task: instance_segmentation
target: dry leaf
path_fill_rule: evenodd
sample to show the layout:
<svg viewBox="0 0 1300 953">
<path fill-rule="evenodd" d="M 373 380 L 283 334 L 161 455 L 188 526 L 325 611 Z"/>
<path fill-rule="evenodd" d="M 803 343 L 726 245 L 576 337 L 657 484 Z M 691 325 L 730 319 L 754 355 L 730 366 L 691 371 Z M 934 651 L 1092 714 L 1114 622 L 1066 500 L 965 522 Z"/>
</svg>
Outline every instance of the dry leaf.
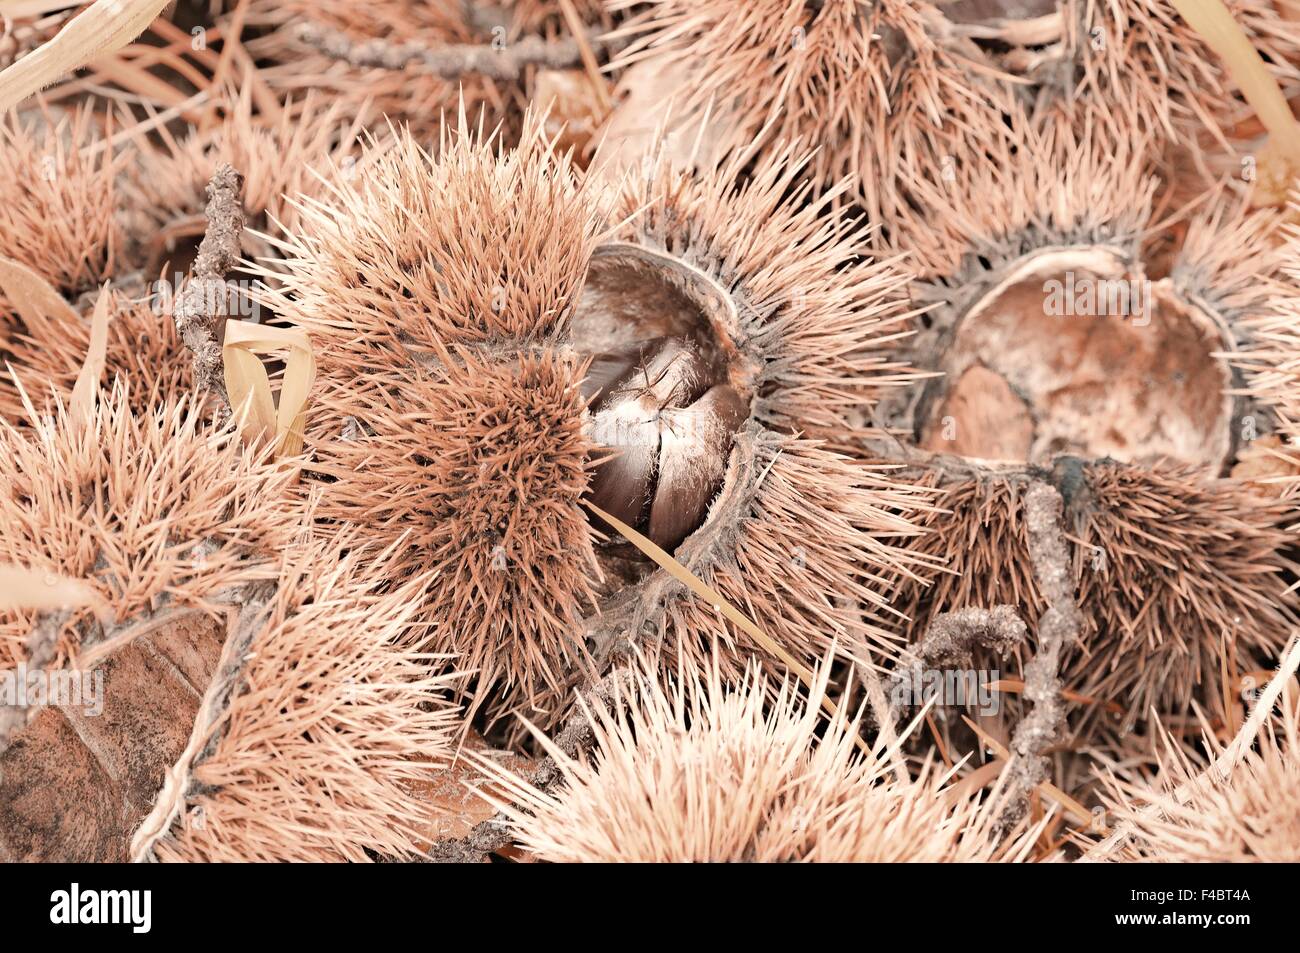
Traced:
<svg viewBox="0 0 1300 953">
<path fill-rule="evenodd" d="M 1273 496 L 1280 496 L 1291 481 L 1300 474 L 1300 467 L 1291 448 L 1292 455 L 1288 456 L 1282 439 L 1277 434 L 1268 434 L 1251 441 L 1239 452 L 1237 463 L 1232 467 L 1231 475 L 1234 479 L 1251 481 L 1259 492 Z"/>
<path fill-rule="evenodd" d="M 486 786 L 489 794 L 500 798 L 502 792 L 489 786 L 486 778 L 462 751 L 456 761 L 449 767 L 432 772 L 427 781 L 408 783 L 410 790 L 430 807 L 431 821 L 425 833 L 429 842 L 423 846 L 426 851 L 434 841 L 466 837 L 477 824 L 494 817 L 496 809 L 475 792 L 475 788 Z M 521 755 L 494 751 L 478 733 L 471 730 L 462 747 L 480 756 L 490 757 L 503 768 L 520 775 L 530 776 L 536 764 L 532 760 Z"/>
<path fill-rule="evenodd" d="M 585 165 L 580 159 L 587 155 L 596 132 L 606 115 L 599 90 L 585 71 L 576 69 L 562 70 L 545 69 L 537 73 L 533 99 L 537 105 L 547 110 L 545 128 L 548 137 L 555 139 L 557 151 L 563 153 L 571 150 L 578 164 Z"/>
<path fill-rule="evenodd" d="M 53 39 L 0 72 L 0 113 L 6 112 L 31 95 L 103 54 L 117 51 L 139 36 L 167 5 L 170 0 L 98 0 L 72 19 Z"/>
<path fill-rule="evenodd" d="M 232 409 L 240 420 L 241 431 L 246 441 L 252 442 L 274 434 L 277 457 L 293 456 L 301 452 L 308 397 L 316 376 L 316 364 L 309 337 L 301 330 L 275 327 L 243 321 L 227 320 L 223 348 L 224 376 Z M 266 369 L 258 355 L 281 350 L 288 350 L 277 409 Z"/>
<path fill-rule="evenodd" d="M 50 283 L 27 266 L 8 258 L 0 257 L 0 291 L 31 331 L 55 332 L 57 323 L 76 322 L 80 320 L 77 313 Z"/>
<path fill-rule="evenodd" d="M 664 161 L 678 168 L 712 168 L 725 147 L 722 137 L 728 125 L 721 108 L 715 104 L 711 114 L 683 114 L 683 103 L 688 99 L 693 75 L 688 67 L 679 60 L 652 58 L 637 63 L 624 74 L 619 89 L 622 97 L 609 114 L 598 138 L 599 144 L 591 164 L 591 171 L 615 178 L 620 170 L 636 166 L 657 148 L 662 148 Z"/>
<path fill-rule="evenodd" d="M 12 745 L 0 757 L 0 861 L 124 862 L 131 835 L 153 806 L 167 771 L 186 747 L 201 697 L 215 669 L 226 631 L 220 621 L 193 609 L 175 609 L 141 623 L 140 637 L 127 640 L 97 668 L 67 673 L 78 678 L 83 696 L 69 704 L 43 706 L 29 724 L 15 732 Z"/>
</svg>

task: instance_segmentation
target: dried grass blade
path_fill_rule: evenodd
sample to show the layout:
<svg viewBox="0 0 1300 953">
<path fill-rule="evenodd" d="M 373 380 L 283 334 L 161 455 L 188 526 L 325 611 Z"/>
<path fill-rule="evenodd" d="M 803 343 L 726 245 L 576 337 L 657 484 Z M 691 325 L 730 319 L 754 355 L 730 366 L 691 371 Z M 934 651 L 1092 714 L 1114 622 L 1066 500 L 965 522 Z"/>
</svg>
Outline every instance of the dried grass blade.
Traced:
<svg viewBox="0 0 1300 953">
<path fill-rule="evenodd" d="M 1074 817 L 1075 822 L 1086 825 L 1091 823 L 1092 815 L 1082 804 L 1049 781 L 1042 781 L 1037 788 Z M 979 725 L 968 717 L 962 715 L 962 720 L 993 753 L 999 759 L 1006 764 L 1011 758 L 1009 750 L 1000 742 Z"/>
<path fill-rule="evenodd" d="M 697 595 L 704 599 L 797 675 L 811 691 L 816 676 L 811 671 L 791 655 L 752 621 L 732 605 L 720 594 L 697 577 L 651 540 L 620 520 L 586 500 L 585 505 L 662 568 Z M 838 706 L 823 696 L 823 706 L 832 717 L 840 717 Z M 856 741 L 860 749 L 869 750 L 861 738 L 857 736 Z"/>
<path fill-rule="evenodd" d="M 101 607 L 102 599 L 88 584 L 81 580 L 50 572 L 12 565 L 0 565 L 0 611 L 42 611 L 89 606 Z"/>
<path fill-rule="evenodd" d="M 225 380 L 232 407 L 240 419 L 241 430 L 247 441 L 274 434 L 277 457 L 298 455 L 302 448 L 308 400 L 316 376 L 316 363 L 309 337 L 302 330 L 261 325 L 251 322 L 230 320 L 226 322 L 223 355 Z M 271 389 L 270 381 L 259 355 L 280 350 L 288 351 L 277 409 Z"/>
<path fill-rule="evenodd" d="M 70 8 L 79 5 L 80 0 L 0 0 L 0 14 L 15 19 L 21 19 L 39 16 Z"/>
<path fill-rule="evenodd" d="M 1284 138 L 1286 144 L 1293 148 L 1300 147 L 1300 126 L 1292 114 L 1284 94 L 1245 32 L 1221 0 L 1171 0 L 1175 9 L 1223 61 L 1226 68 L 1261 121 L 1272 134 Z"/>
<path fill-rule="evenodd" d="M 90 340 L 86 358 L 75 382 L 70 401 L 70 416 L 73 426 L 84 427 L 88 425 L 93 414 L 94 400 L 106 363 L 109 314 L 109 301 L 108 286 L 106 283 L 97 300 L 91 321 Z"/>
</svg>

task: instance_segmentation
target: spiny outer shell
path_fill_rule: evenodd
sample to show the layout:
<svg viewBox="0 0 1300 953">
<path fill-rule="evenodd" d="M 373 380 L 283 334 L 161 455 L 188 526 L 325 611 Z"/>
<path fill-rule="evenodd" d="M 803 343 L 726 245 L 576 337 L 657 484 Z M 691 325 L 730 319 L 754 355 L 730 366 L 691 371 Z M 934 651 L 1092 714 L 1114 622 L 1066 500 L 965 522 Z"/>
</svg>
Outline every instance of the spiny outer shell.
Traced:
<svg viewBox="0 0 1300 953">
<path fill-rule="evenodd" d="M 210 739 L 187 776 L 178 819 L 159 838 L 135 846 L 144 858 L 167 861 L 368 861 L 374 852 L 385 858 L 408 859 L 418 856 L 438 808 L 414 792 L 413 785 L 449 763 L 455 752 L 458 716 L 445 697 L 459 675 L 446 669 L 446 661 L 418 651 L 426 636 L 416 614 L 432 578 L 428 573 L 399 581 L 392 553 L 367 549 L 353 534 L 330 543 L 307 546 L 287 554 L 267 616 L 245 656 L 236 691 L 212 728 Z"/>
<path fill-rule="evenodd" d="M 293 472 L 245 451 L 233 429 L 213 432 L 191 402 L 172 397 L 148 414 L 133 415 L 129 381 L 122 377 L 97 404 L 87 427 L 74 427 L 62 405 L 49 417 L 37 416 L 25 430 L 0 421 L 0 561 L 87 580 L 109 604 L 114 622 L 123 622 L 165 602 L 176 605 L 202 605 L 214 592 L 275 575 L 269 556 L 287 545 L 301 527 L 301 515 L 285 493 Z M 0 622 L 0 662 L 7 666 L 22 660 L 22 644 L 35 619 L 31 612 L 15 612 Z M 79 651 L 78 628 L 88 609 L 67 620 L 54 665 L 58 665 Z"/>
<path fill-rule="evenodd" d="M 955 800 L 943 792 L 944 779 L 927 768 L 907 784 L 895 779 L 886 753 L 859 754 L 854 748 L 860 726 L 842 715 L 825 724 L 817 711 L 825 693 L 827 665 L 816 678 L 805 701 L 789 681 L 771 685 L 752 664 L 739 684 L 728 687 L 714 666 L 701 681 L 681 673 L 667 688 L 653 671 L 635 673 L 630 688 L 616 693 L 613 705 L 584 706 L 595 740 L 591 758 L 571 759 L 539 735 L 539 739 L 559 764 L 564 786 L 549 794 L 487 759 L 477 759 L 510 799 L 498 799 L 519 843 L 542 859 L 557 862 L 859 862 L 1024 860 L 1038 832 L 1019 828 L 1004 840 L 996 830 L 997 793 L 985 801 L 968 794 Z"/>
</svg>

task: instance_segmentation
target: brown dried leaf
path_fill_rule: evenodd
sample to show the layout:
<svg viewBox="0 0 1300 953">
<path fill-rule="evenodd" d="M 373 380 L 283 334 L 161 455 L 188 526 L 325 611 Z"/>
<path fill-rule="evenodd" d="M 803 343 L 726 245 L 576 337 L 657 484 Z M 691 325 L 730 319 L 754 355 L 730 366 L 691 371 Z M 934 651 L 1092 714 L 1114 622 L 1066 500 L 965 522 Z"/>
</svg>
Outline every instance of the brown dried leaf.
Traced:
<svg viewBox="0 0 1300 953">
<path fill-rule="evenodd" d="M 548 138 L 555 139 L 557 152 L 564 153 L 571 150 L 581 166 L 586 164 L 581 158 L 588 155 L 593 137 L 606 115 L 600 91 L 586 71 L 578 69 L 557 70 L 545 69 L 538 72 L 535 83 L 534 103 L 546 110 L 545 131 Z"/>
<path fill-rule="evenodd" d="M 1300 475 L 1300 465 L 1294 456 L 1288 456 L 1282 439 L 1277 434 L 1267 434 L 1250 442 L 1238 453 L 1238 461 L 1232 469 L 1231 474 L 1234 479 L 1249 481 L 1262 495 L 1281 496 L 1287 485 Z"/>
<path fill-rule="evenodd" d="M 186 747 L 201 698 L 217 664 L 226 631 L 221 621 L 194 609 L 172 609 L 153 619 L 140 621 L 141 635 L 125 643 L 91 672 L 77 672 L 84 692 L 88 684 L 92 695 L 70 704 L 45 706 L 27 726 L 14 733 L 11 746 L 0 757 L 0 859 L 20 861 L 125 862 L 132 833 L 152 808 L 167 771 Z"/>
<path fill-rule="evenodd" d="M 604 121 L 591 171 L 615 179 L 619 170 L 636 167 L 661 148 L 663 162 L 677 168 L 711 168 L 725 150 L 724 133 L 730 127 L 722 106 L 715 105 L 710 113 L 685 111 L 690 90 L 697 77 L 681 62 L 664 57 L 647 59 L 629 68 L 620 82 L 621 97 Z"/>
<path fill-rule="evenodd" d="M 477 824 L 494 817 L 497 810 L 474 790 L 481 787 L 494 797 L 504 796 L 499 789 L 492 786 L 466 755 L 466 750 L 480 756 L 490 757 L 503 768 L 523 776 L 531 776 L 536 762 L 525 756 L 493 750 L 477 732 L 470 731 L 456 760 L 450 767 L 432 772 L 427 781 L 409 783 L 410 791 L 428 804 L 430 814 L 425 851 L 434 841 L 466 837 Z"/>
<path fill-rule="evenodd" d="M 23 264 L 8 258 L 0 257 L 0 290 L 29 327 L 47 327 L 52 322 L 78 322 L 80 319 L 76 312 L 45 279 Z"/>
</svg>

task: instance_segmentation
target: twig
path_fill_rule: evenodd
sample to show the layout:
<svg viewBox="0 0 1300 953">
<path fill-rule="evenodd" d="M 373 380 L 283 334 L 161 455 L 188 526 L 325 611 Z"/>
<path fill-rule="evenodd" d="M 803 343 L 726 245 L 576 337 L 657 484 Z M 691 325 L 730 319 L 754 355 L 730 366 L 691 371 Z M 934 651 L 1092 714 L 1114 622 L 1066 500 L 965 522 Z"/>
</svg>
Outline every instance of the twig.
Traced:
<svg viewBox="0 0 1300 953">
<path fill-rule="evenodd" d="M 227 295 L 225 276 L 238 262 L 244 215 L 242 204 L 243 176 L 228 164 L 223 163 L 214 173 L 206 189 L 207 201 L 205 212 L 208 224 L 192 268 L 192 276 L 178 296 L 174 308 L 174 320 L 184 343 L 193 353 L 194 389 L 210 391 L 218 395 L 223 406 L 223 416 L 229 416 L 230 408 L 225 385 L 219 331 L 224 320 Z"/>
<path fill-rule="evenodd" d="M 1047 762 L 1041 753 L 1054 741 L 1065 716 L 1061 682 L 1058 676 L 1061 658 L 1067 648 L 1079 641 L 1080 620 L 1062 525 L 1064 504 L 1060 493 L 1046 482 L 1034 481 L 1024 498 L 1030 558 L 1040 593 L 1047 599 L 1048 607 L 1038 622 L 1038 648 L 1024 670 L 1024 695 L 1035 707 L 1016 727 L 1010 745 L 1008 804 L 999 821 L 1006 828 L 1023 818 L 1031 792 L 1047 778 Z"/>
<path fill-rule="evenodd" d="M 901 755 L 896 726 L 896 717 L 886 697 L 880 676 L 870 665 L 864 664 L 857 667 L 874 717 L 877 722 L 881 742 L 890 756 L 896 778 L 902 784 L 910 783 L 910 776 Z"/>
<path fill-rule="evenodd" d="M 485 856 L 507 846 L 510 841 L 509 827 L 505 815 L 498 813 L 491 818 L 479 823 L 463 838 L 438 841 L 429 849 L 428 860 L 438 863 L 480 863 Z M 607 675 L 584 693 L 576 709 L 553 739 L 554 744 L 568 757 L 577 758 L 591 746 L 594 734 L 587 710 L 593 701 L 608 706 L 612 705 L 620 682 L 625 678 L 626 670 L 618 669 Z M 560 767 L 552 757 L 546 755 L 538 764 L 530 777 L 531 785 L 541 791 L 547 791 L 561 775 Z"/>
<path fill-rule="evenodd" d="M 189 740 L 177 761 L 166 770 L 161 788 L 151 811 L 138 826 L 132 838 L 129 851 L 132 862 L 153 861 L 156 844 L 168 835 L 176 819 L 184 813 L 194 780 L 194 769 L 214 752 L 225 734 L 218 727 L 233 697 L 244 683 L 246 666 L 252 646 L 264 629 L 276 592 L 274 583 L 257 582 L 238 588 L 238 603 L 228 611 L 226 637 L 214 676 L 203 695 L 193 723 Z"/>
<path fill-rule="evenodd" d="M 907 695 L 903 688 L 918 683 L 927 665 L 946 664 L 968 660 L 974 647 L 983 646 L 1003 655 L 1025 640 L 1028 628 L 1012 606 L 1000 605 L 990 609 L 971 607 L 937 615 L 923 637 L 912 651 L 912 663 L 895 673 L 889 709 L 889 720 L 896 725 Z"/>
<path fill-rule="evenodd" d="M 524 37 L 506 45 L 455 44 L 433 48 L 417 42 L 395 42 L 377 38 L 357 40 L 344 33 L 312 23 L 300 23 L 296 30 L 297 38 L 325 55 L 359 68 L 375 67 L 399 72 L 413 66 L 446 79 L 455 79 L 466 74 L 477 74 L 504 81 L 517 80 L 526 66 L 535 65 L 554 69 L 571 67 L 582 60 L 582 44 L 572 38 L 549 41 L 537 36 Z"/>
</svg>

